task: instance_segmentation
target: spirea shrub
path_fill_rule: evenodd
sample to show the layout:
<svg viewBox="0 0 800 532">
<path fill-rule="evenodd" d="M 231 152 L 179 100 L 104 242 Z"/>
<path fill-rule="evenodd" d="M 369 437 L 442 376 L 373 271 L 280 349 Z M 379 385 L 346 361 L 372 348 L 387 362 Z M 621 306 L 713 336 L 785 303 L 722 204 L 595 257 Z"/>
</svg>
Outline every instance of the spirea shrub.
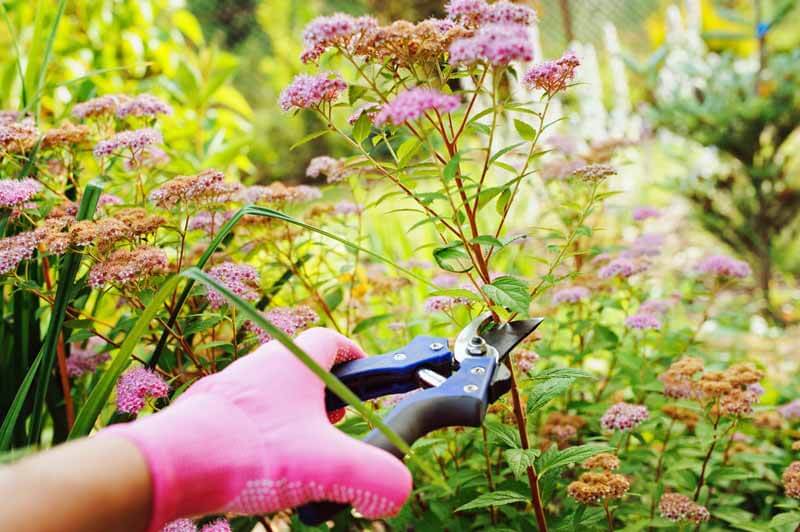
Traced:
<svg viewBox="0 0 800 532">
<path fill-rule="evenodd" d="M 0 440 L 5 448 L 51 444 L 164 408 L 197 379 L 215 373 L 273 337 L 256 318 L 261 316 L 290 337 L 315 324 L 353 336 L 374 354 L 397 348 L 419 333 L 452 336 L 474 316 L 487 311 L 497 321 L 544 315 L 546 323 L 511 355 L 512 391 L 490 408 L 484 427 L 443 429 L 424 438 L 413 450 L 439 479 L 414 469 L 416 492 L 388 526 L 398 530 L 567 530 L 697 526 L 717 529 L 797 522 L 798 478 L 794 439 L 800 412 L 797 399 L 776 389 L 766 366 L 740 349 L 719 347 L 714 341 L 720 331 L 734 335 L 754 286 L 749 265 L 712 248 L 686 253 L 670 232 L 670 206 L 606 209 L 625 150 L 638 149 L 623 138 L 586 142 L 578 125 L 565 126 L 554 110 L 571 113 L 572 87 L 582 60 L 572 50 L 553 60 L 535 56 L 532 38 L 537 16 L 530 7 L 505 1 L 455 0 L 444 6 L 447 18 L 381 23 L 374 18 L 335 14 L 314 19 L 303 32 L 305 71 L 293 79 L 274 104 L 286 113 L 301 113 L 319 129 L 296 144 L 336 134 L 347 150 L 303 160 L 304 180 L 255 183 L 218 151 L 202 156 L 175 148 L 182 136 L 170 124 L 185 104 L 160 94 L 112 94 L 76 97 L 61 123 L 9 111 L 0 114 L 0 216 L 0 273 L 3 282 L 4 338 L 14 338 L 1 363 L 13 390 L 0 404 L 9 428 Z M 256 521 L 210 516 L 170 523 L 164 530 L 240 530 Z M 356 438 L 370 429 L 364 419 L 351 412 L 338 426 Z M 217 287 L 194 284 L 181 275 L 191 268 L 203 269 Z M 284 512 L 263 518 L 279 527 L 299 526 L 295 514 Z M 222 132 L 211 131 L 198 145 L 219 146 Z M 32 404 L 15 413 L 10 407 L 16 393 Z M 400 398 L 375 402 L 383 414 Z M 28 371 L 34 377 L 32 389 L 21 386 Z"/>
</svg>

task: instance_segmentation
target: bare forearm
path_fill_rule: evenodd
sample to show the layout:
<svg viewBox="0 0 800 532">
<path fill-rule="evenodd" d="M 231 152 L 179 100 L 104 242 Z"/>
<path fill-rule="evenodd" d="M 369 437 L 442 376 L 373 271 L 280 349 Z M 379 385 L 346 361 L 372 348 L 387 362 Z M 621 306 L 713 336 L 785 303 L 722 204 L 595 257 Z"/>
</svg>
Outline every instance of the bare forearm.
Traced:
<svg viewBox="0 0 800 532">
<path fill-rule="evenodd" d="M 67 530 L 78 532 L 136 532 L 145 530 L 150 514 L 151 487 L 146 462 L 134 445 L 122 439 L 107 437 L 77 441 L 25 459 L 15 464 L 0 468 L 0 497 L 4 501 L 0 508 L 0 530 L 23 530 L 35 532 L 60 532 Z"/>
</svg>

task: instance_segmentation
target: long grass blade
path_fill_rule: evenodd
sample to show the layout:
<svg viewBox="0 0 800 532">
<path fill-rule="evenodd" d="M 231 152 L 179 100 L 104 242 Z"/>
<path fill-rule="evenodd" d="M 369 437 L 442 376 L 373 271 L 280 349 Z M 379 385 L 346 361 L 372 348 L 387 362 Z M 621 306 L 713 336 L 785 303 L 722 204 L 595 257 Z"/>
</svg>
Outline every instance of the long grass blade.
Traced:
<svg viewBox="0 0 800 532">
<path fill-rule="evenodd" d="M 39 441 L 43 424 L 43 408 L 56 356 L 57 346 L 64 321 L 68 304 L 74 295 L 75 280 L 81 263 L 82 255 L 75 252 L 70 252 L 65 255 L 60 264 L 57 289 L 50 320 L 42 349 L 43 355 L 39 370 L 31 420 L 31 429 L 29 435 L 29 443 L 33 444 Z M 100 185 L 88 184 L 85 190 L 78 210 L 77 221 L 93 218 L 102 189 Z"/>
<path fill-rule="evenodd" d="M 40 104 L 48 68 L 52 56 L 55 40 L 66 5 L 68 0 L 60 0 L 56 8 L 46 41 L 44 49 L 41 53 L 41 59 L 39 59 L 39 44 L 41 37 L 39 33 L 45 17 L 40 13 L 51 11 L 41 4 L 48 2 L 39 2 L 37 9 L 36 26 L 34 37 L 34 46 L 31 52 L 35 59 L 29 57 L 29 69 L 26 75 L 30 100 L 26 106 L 30 111 L 32 106 L 34 116 L 38 118 Z M 38 65 L 38 71 L 33 69 Z"/>
<path fill-rule="evenodd" d="M 213 254 L 230 233 L 239 220 L 248 215 L 270 218 L 281 220 L 338 241 L 350 249 L 359 251 L 395 268 L 406 275 L 426 285 L 437 288 L 426 279 L 398 265 L 390 259 L 372 251 L 357 245 L 344 238 L 299 220 L 279 211 L 259 206 L 250 205 L 244 207 L 238 211 L 221 227 L 219 232 L 195 265 L 198 269 L 202 269 Z M 189 295 L 194 284 L 194 279 L 189 279 L 174 306 L 167 323 L 167 328 L 172 329 L 177 319 L 178 314 Z M 156 367 L 167 341 L 169 334 L 166 329 L 160 338 L 153 355 L 149 362 L 148 367 Z"/>
<path fill-rule="evenodd" d="M 11 447 L 13 439 L 14 430 L 17 420 L 21 414 L 22 408 L 44 355 L 44 350 L 41 350 L 29 369 L 25 377 L 22 382 L 0 429 L 0 452 L 8 451 Z"/>
<path fill-rule="evenodd" d="M 118 378 L 131 362 L 131 355 L 141 338 L 148 330 L 150 324 L 163 304 L 174 291 L 181 277 L 176 275 L 169 278 L 161 287 L 141 314 L 121 345 L 117 354 L 98 382 L 93 388 L 91 393 L 79 411 L 72 429 L 69 434 L 68 439 L 75 439 L 89 434 L 108 399 Z"/>
<path fill-rule="evenodd" d="M 21 104 L 24 109 L 27 105 L 27 93 L 25 81 L 25 74 L 22 65 L 22 55 L 20 50 L 18 37 L 8 16 L 8 13 L 3 2 L 0 2 L 0 12 L 8 29 L 9 35 L 13 43 L 16 55 L 16 61 L 15 61 L 21 86 Z"/>
</svg>

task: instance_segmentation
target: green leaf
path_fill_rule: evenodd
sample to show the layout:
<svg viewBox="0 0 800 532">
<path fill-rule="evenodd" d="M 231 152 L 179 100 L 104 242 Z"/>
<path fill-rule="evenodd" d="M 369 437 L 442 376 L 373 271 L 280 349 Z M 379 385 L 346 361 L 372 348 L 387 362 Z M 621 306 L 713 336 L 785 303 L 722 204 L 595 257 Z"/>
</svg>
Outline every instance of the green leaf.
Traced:
<svg viewBox="0 0 800 532">
<path fill-rule="evenodd" d="M 363 141 L 367 139 L 371 131 L 371 124 L 370 119 L 367 113 L 362 113 L 354 125 L 353 130 L 353 137 L 355 141 L 359 144 L 363 143 Z"/>
<path fill-rule="evenodd" d="M 501 490 L 484 494 L 461 506 L 456 508 L 455 512 L 484 508 L 492 506 L 499 506 L 516 503 L 527 502 L 528 498 L 516 492 L 505 490 Z"/>
<path fill-rule="evenodd" d="M 504 246 L 503 242 L 491 235 L 480 235 L 472 239 L 471 243 L 486 246 L 492 246 L 500 248 Z"/>
<path fill-rule="evenodd" d="M 509 188 L 502 191 L 496 203 L 496 210 L 498 214 L 502 216 L 505 214 L 512 196 L 512 192 Z"/>
<path fill-rule="evenodd" d="M 58 267 L 59 274 L 54 304 L 44 341 L 42 347 L 43 356 L 37 379 L 37 383 L 33 399 L 33 408 L 31 417 L 29 439 L 30 444 L 38 442 L 43 428 L 43 416 L 45 400 L 51 380 L 51 375 L 55 362 L 58 344 L 61 334 L 68 304 L 75 296 L 75 287 L 77 274 L 84 254 L 74 251 L 70 251 L 62 258 Z M 75 218 L 79 221 L 92 219 L 100 196 L 102 192 L 102 186 L 90 183 L 85 189 Z"/>
<path fill-rule="evenodd" d="M 173 276 L 166 280 L 141 314 L 121 345 L 118 352 L 93 389 L 89 397 L 78 412 L 75 422 L 69 434 L 68 439 L 73 439 L 86 436 L 90 433 L 109 397 L 118 378 L 131 362 L 131 355 L 144 334 L 148 332 L 149 326 L 164 303 L 171 295 L 180 280 L 180 276 Z"/>
<path fill-rule="evenodd" d="M 383 314 L 369 317 L 359 322 L 352 330 L 352 334 L 357 334 L 367 330 L 372 327 L 393 317 L 395 313 L 386 313 L 388 314 Z"/>
<path fill-rule="evenodd" d="M 490 164 L 495 162 L 501 157 L 512 150 L 526 143 L 523 142 L 519 142 L 521 143 L 516 143 L 498 150 L 490 159 L 489 162 Z"/>
<path fill-rule="evenodd" d="M 353 84 L 348 86 L 348 101 L 351 106 L 363 96 L 368 91 L 367 87 L 366 87 Z"/>
<path fill-rule="evenodd" d="M 572 378 L 552 378 L 541 383 L 534 387 L 529 396 L 527 407 L 528 414 L 532 414 L 546 405 L 549 401 L 565 392 L 574 381 Z"/>
<path fill-rule="evenodd" d="M 341 286 L 337 286 L 325 293 L 324 298 L 325 302 L 331 311 L 335 310 L 342 302 L 344 297 L 342 288 Z"/>
<path fill-rule="evenodd" d="M 552 453 L 546 453 L 541 456 L 536 465 L 538 473 L 540 477 L 549 471 L 561 468 L 574 463 L 581 462 L 597 454 L 604 452 L 612 452 L 615 448 L 602 444 L 589 443 L 583 445 L 571 447 Z"/>
<path fill-rule="evenodd" d="M 780 527 L 790 525 L 794 526 L 800 524 L 800 512 L 794 511 L 790 512 L 786 512 L 775 515 L 769 522 L 770 527 Z"/>
<path fill-rule="evenodd" d="M 473 266 L 469 259 L 469 257 L 464 248 L 462 243 L 458 242 L 436 248 L 433 252 L 433 257 L 439 267 L 447 271 L 458 273 L 463 273 L 471 270 Z"/>
<path fill-rule="evenodd" d="M 532 142 L 536 140 L 537 135 L 536 131 L 533 127 L 519 119 L 514 119 L 514 125 L 516 130 L 522 139 L 529 142 Z"/>
<path fill-rule="evenodd" d="M 528 468 L 533 466 L 537 457 L 541 454 L 538 449 L 508 449 L 504 453 L 506 460 L 511 468 L 514 475 L 518 478 L 522 477 L 526 472 Z"/>
<path fill-rule="evenodd" d="M 532 379 L 536 381 L 540 381 L 558 378 L 567 379 L 589 379 L 596 380 L 596 377 L 589 373 L 581 369 L 575 368 L 552 368 L 544 370 L 534 375 Z"/>
<path fill-rule="evenodd" d="M 464 298 L 472 301 L 481 302 L 483 301 L 480 296 L 473 291 L 465 289 L 445 289 L 435 291 L 428 294 L 429 297 L 438 296 L 444 296 L 456 298 Z"/>
<path fill-rule="evenodd" d="M 448 182 L 452 180 L 457 176 L 459 172 L 460 154 L 456 153 L 447 163 L 443 170 L 443 176 L 445 181 Z"/>
<path fill-rule="evenodd" d="M 299 140 L 290 146 L 290 152 L 297 148 L 309 142 L 330 132 L 327 128 L 319 131 L 313 132 L 303 137 Z"/>
<path fill-rule="evenodd" d="M 482 286 L 482 291 L 495 303 L 521 314 L 527 314 L 531 299 L 527 285 L 521 280 L 508 276 L 503 276 L 494 280 L 491 284 Z"/>
<path fill-rule="evenodd" d="M 398 163 L 401 167 L 405 166 L 409 159 L 417 153 L 422 146 L 422 142 L 416 137 L 411 137 L 402 143 L 398 148 L 396 152 L 396 155 L 398 159 Z"/>
<path fill-rule="evenodd" d="M 515 428 L 505 424 L 496 422 L 486 422 L 484 425 L 489 433 L 496 439 L 498 440 L 506 446 L 510 448 L 520 448 L 521 446 L 519 433 Z"/>
</svg>

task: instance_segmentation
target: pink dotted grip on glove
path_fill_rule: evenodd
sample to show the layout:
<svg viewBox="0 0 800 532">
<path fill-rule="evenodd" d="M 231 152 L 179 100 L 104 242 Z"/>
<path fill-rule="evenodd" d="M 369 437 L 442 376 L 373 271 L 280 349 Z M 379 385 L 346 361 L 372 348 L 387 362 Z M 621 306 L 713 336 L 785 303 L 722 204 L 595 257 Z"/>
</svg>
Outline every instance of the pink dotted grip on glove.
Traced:
<svg viewBox="0 0 800 532">
<path fill-rule="evenodd" d="M 116 425 L 100 432 L 104 436 L 120 436 L 134 443 L 146 458 L 153 485 L 152 519 L 148 530 L 155 532 L 172 519 L 221 512 L 245 514 L 262 514 L 321 500 L 348 503 L 368 519 L 394 515 L 399 511 L 411 490 L 411 475 L 403 463 L 388 453 L 346 435 L 331 425 L 324 406 L 325 385 L 278 342 L 273 341 L 235 362 L 223 371 L 200 380 L 192 386 L 172 405 L 161 412 L 126 425 Z M 339 362 L 364 357 L 364 353 L 350 340 L 328 329 L 315 328 L 302 333 L 295 342 L 327 370 Z"/>
</svg>

